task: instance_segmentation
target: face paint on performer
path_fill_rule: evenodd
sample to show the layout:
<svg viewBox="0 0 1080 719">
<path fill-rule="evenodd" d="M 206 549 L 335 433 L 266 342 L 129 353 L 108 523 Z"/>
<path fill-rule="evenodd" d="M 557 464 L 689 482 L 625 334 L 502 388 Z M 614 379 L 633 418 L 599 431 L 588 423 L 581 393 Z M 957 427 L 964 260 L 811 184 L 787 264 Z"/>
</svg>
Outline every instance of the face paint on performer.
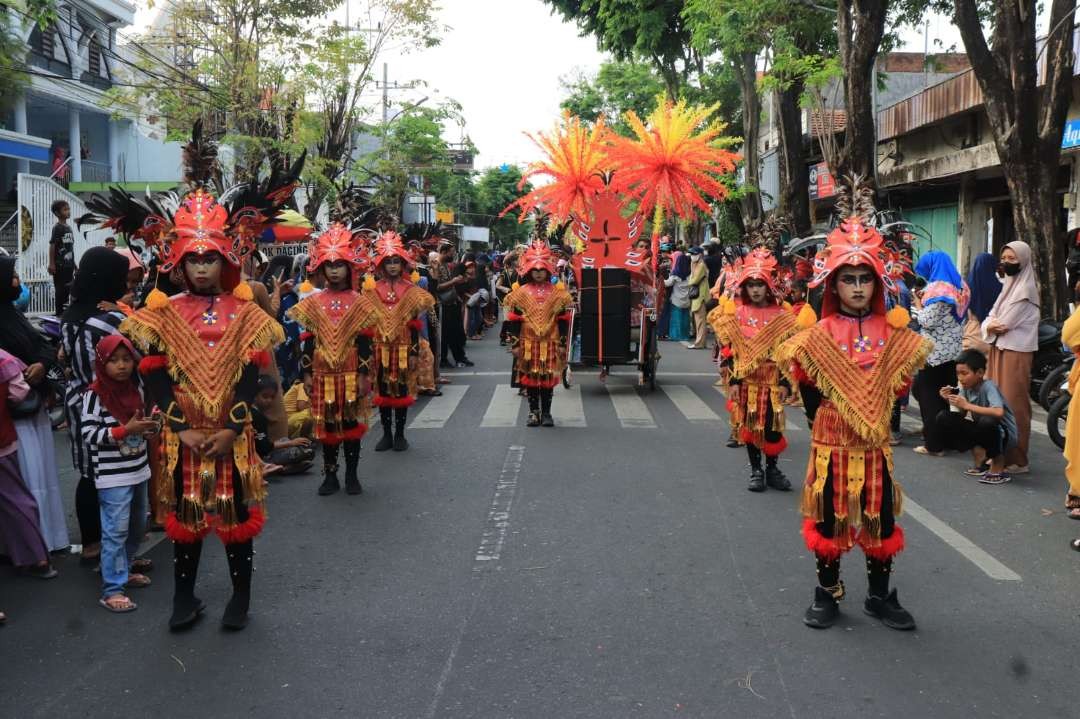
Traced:
<svg viewBox="0 0 1080 719">
<path fill-rule="evenodd" d="M 844 265 L 835 272 L 835 282 L 833 290 L 837 293 L 841 309 L 844 313 L 857 316 L 864 315 L 868 311 L 876 290 L 877 280 L 872 269 L 866 266 L 858 266 Z"/>
<path fill-rule="evenodd" d="M 530 271 L 530 278 L 532 282 L 540 284 L 546 283 L 550 281 L 550 274 L 546 269 L 536 268 Z"/>
<path fill-rule="evenodd" d="M 769 295 L 768 287 L 765 281 L 758 279 L 748 279 L 743 285 L 749 302 L 756 307 L 762 307 L 766 306 Z"/>
<path fill-rule="evenodd" d="M 403 261 L 397 257 L 390 257 L 383 262 L 381 269 L 388 279 L 396 279 L 401 276 L 403 269 Z"/>
<path fill-rule="evenodd" d="M 183 263 L 185 275 L 191 289 L 198 294 L 216 294 L 221 292 L 221 276 L 224 264 L 222 256 L 216 252 L 203 255 L 190 255 L 185 258 Z"/>
<path fill-rule="evenodd" d="M 335 290 L 343 290 L 348 289 L 350 277 L 349 268 L 347 262 L 343 260 L 337 260 L 323 265 L 322 268 L 329 288 Z"/>
</svg>

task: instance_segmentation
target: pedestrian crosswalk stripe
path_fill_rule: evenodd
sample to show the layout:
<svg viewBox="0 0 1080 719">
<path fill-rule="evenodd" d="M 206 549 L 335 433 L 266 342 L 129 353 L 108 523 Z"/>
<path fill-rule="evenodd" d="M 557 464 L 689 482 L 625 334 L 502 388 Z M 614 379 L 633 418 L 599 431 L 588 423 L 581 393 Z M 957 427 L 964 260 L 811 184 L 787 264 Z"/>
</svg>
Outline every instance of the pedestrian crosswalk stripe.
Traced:
<svg viewBox="0 0 1080 719">
<path fill-rule="evenodd" d="M 674 385 L 663 384 L 659 386 L 685 418 L 692 422 L 701 422 L 712 423 L 720 421 L 720 417 L 689 387 L 685 385 Z"/>
<path fill-rule="evenodd" d="M 441 388 L 443 395 L 439 397 L 432 397 L 409 425 L 409 429 L 436 429 L 443 428 L 460 403 L 469 388 L 469 385 L 446 385 Z"/>
<path fill-rule="evenodd" d="M 580 385 L 574 385 L 569 390 L 555 389 L 552 405 L 552 415 L 557 425 L 567 427 L 587 427 L 584 411 Z"/>
<path fill-rule="evenodd" d="M 634 387 L 629 385 L 616 385 L 606 382 L 605 387 L 611 399 L 618 419 L 623 428 L 655 428 L 656 424 L 644 401 L 638 396 Z"/>
<path fill-rule="evenodd" d="M 512 427 L 518 424 L 518 416 L 523 397 L 518 395 L 518 390 L 506 383 L 497 385 L 481 422 L 481 427 Z"/>
</svg>

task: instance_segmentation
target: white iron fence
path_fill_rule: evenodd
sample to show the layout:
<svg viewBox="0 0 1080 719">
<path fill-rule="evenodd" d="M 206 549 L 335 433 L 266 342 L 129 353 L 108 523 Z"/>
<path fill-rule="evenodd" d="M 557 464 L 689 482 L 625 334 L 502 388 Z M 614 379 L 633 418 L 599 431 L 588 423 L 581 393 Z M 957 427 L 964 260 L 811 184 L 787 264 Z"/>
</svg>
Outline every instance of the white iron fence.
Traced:
<svg viewBox="0 0 1080 719">
<path fill-rule="evenodd" d="M 28 312 L 32 314 L 51 314 L 56 309 L 52 277 L 48 274 L 49 246 L 52 230 L 56 221 L 51 209 L 52 203 L 57 200 L 65 200 L 71 207 L 71 217 L 70 224 L 74 238 L 76 262 L 90 246 L 103 244 L 105 238 L 111 234 L 108 230 L 90 229 L 81 232 L 75 224 L 75 219 L 88 211 L 86 206 L 80 198 L 46 177 L 23 173 L 17 175 L 17 190 L 19 211 L 17 221 L 18 225 L 17 270 L 22 283 L 28 287 L 31 293 L 31 302 Z"/>
</svg>

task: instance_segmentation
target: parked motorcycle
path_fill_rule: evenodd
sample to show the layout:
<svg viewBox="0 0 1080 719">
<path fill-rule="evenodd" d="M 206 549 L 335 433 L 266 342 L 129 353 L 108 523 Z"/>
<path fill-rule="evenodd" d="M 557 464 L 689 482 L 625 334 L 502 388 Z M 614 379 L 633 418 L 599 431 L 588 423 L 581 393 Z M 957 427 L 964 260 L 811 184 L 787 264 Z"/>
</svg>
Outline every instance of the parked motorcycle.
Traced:
<svg viewBox="0 0 1080 719">
<path fill-rule="evenodd" d="M 1065 430 L 1069 405 L 1071 400 L 1071 395 L 1066 389 L 1051 406 L 1048 412 L 1047 423 L 1047 431 L 1050 438 L 1058 448 L 1063 450 L 1065 446 Z"/>
<path fill-rule="evenodd" d="M 1038 402 L 1047 412 L 1062 393 L 1068 390 L 1068 378 L 1075 361 L 1075 355 L 1070 355 L 1065 362 L 1050 372 L 1042 383 L 1039 391 Z"/>
<path fill-rule="evenodd" d="M 1061 336 L 1061 323 L 1041 321 L 1038 330 L 1038 347 L 1032 362 L 1030 393 L 1032 400 L 1039 401 L 1041 389 L 1048 375 L 1060 366 L 1073 355 L 1063 346 Z"/>
<path fill-rule="evenodd" d="M 67 379 L 63 365 L 60 361 L 59 354 L 61 343 L 60 319 L 49 315 L 43 315 L 31 318 L 31 323 L 46 342 L 50 348 L 50 356 L 54 358 L 46 367 L 46 380 L 48 387 L 47 407 L 51 425 L 55 431 L 65 423 L 64 389 Z"/>
</svg>

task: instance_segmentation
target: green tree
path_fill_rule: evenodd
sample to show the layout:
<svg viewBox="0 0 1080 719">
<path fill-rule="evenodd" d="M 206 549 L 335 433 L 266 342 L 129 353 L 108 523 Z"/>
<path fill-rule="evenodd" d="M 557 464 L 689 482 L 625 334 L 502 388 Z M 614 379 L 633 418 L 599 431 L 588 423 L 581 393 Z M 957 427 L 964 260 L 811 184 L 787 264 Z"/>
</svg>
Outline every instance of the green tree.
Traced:
<svg viewBox="0 0 1080 719">
<path fill-rule="evenodd" d="M 563 108 L 591 123 L 596 121 L 599 116 L 604 115 L 610 127 L 620 134 L 629 136 L 631 131 L 625 119 L 626 111 L 633 111 L 640 117 L 646 117 L 656 105 L 657 97 L 665 92 L 664 84 L 650 65 L 635 61 L 610 61 L 602 63 L 594 77 L 580 74 L 571 79 L 563 78 L 561 82 L 566 96 L 559 105 Z"/>
<path fill-rule="evenodd" d="M 522 169 L 514 164 L 489 168 L 482 173 L 477 184 L 477 214 L 472 216 L 470 224 L 484 224 L 491 228 L 492 245 L 507 249 L 528 241 L 531 233 L 532 222 L 520 223 L 515 215 L 511 214 L 498 218 L 499 214 L 520 196 L 533 190 L 531 184 L 527 183 L 521 190 L 517 189 L 522 177 Z"/>
<path fill-rule="evenodd" d="M 453 211 L 456 217 L 466 217 L 469 213 L 478 211 L 478 191 L 472 171 L 455 171 L 437 174 L 429 181 L 430 192 L 435 195 L 438 210 Z"/>
<path fill-rule="evenodd" d="M 678 99 L 682 88 L 693 74 L 700 74 L 704 69 L 703 59 L 690 42 L 690 31 L 682 15 L 684 2 L 680 0 L 668 0 L 664 2 L 648 0 L 543 0 L 567 20 L 575 23 L 583 34 L 595 37 L 600 49 L 611 53 L 618 60 L 643 60 L 649 62 L 659 74 L 670 99 Z"/>
</svg>

